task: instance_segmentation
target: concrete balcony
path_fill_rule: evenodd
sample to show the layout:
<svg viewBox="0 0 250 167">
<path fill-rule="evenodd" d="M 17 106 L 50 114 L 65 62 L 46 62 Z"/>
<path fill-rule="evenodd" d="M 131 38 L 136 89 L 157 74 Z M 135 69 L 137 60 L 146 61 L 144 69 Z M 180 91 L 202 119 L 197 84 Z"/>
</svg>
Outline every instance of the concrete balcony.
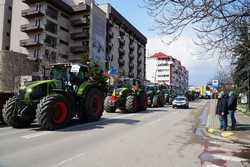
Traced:
<svg viewBox="0 0 250 167">
<path fill-rule="evenodd" d="M 141 73 L 142 72 L 142 68 L 139 66 L 137 69 L 137 73 Z"/>
<path fill-rule="evenodd" d="M 85 53 L 88 52 L 88 51 L 87 47 L 83 46 L 71 46 L 70 49 L 71 52 L 75 54 Z"/>
<path fill-rule="evenodd" d="M 114 36 L 114 33 L 111 31 L 110 32 L 109 30 L 108 35 L 111 40 Z"/>
<path fill-rule="evenodd" d="M 120 58 L 119 57 L 118 62 L 120 67 L 125 65 L 125 60 Z"/>
<path fill-rule="evenodd" d="M 22 10 L 21 14 L 22 16 L 23 17 L 29 19 L 35 17 L 41 17 L 45 15 L 45 12 L 41 10 L 35 9 L 29 8 L 31 9 Z"/>
<path fill-rule="evenodd" d="M 22 0 L 22 2 L 29 5 L 32 4 L 42 1 L 40 0 Z"/>
<path fill-rule="evenodd" d="M 129 48 L 131 52 L 133 52 L 135 48 L 134 45 L 129 45 Z"/>
<path fill-rule="evenodd" d="M 135 58 L 133 54 L 130 54 L 129 57 L 130 60 L 134 60 L 134 58 Z"/>
<path fill-rule="evenodd" d="M 83 12 L 89 12 L 90 11 L 90 7 L 86 4 L 80 4 L 82 5 L 77 5 L 72 7 L 74 12 L 76 13 Z"/>
<path fill-rule="evenodd" d="M 130 78 L 134 78 L 134 73 L 133 72 L 129 72 L 129 76 Z"/>
<path fill-rule="evenodd" d="M 30 39 L 24 39 L 26 40 L 21 40 L 20 43 L 21 48 L 22 47 L 27 47 L 25 48 L 32 47 L 37 47 L 42 46 L 42 43 L 39 41 L 34 41 Z"/>
<path fill-rule="evenodd" d="M 139 57 L 140 55 L 141 57 L 142 53 L 141 48 L 140 50 L 139 48 L 137 52 Z"/>
<path fill-rule="evenodd" d="M 125 49 L 121 48 L 119 48 L 119 55 L 125 55 Z"/>
<path fill-rule="evenodd" d="M 82 17 L 84 18 L 72 19 L 71 22 L 72 26 L 76 27 L 83 26 L 89 26 L 90 22 L 89 24 L 89 19 L 86 17 Z"/>
<path fill-rule="evenodd" d="M 20 29 L 21 29 L 22 32 L 27 32 L 25 33 L 34 32 L 39 32 L 44 30 L 44 28 L 42 26 L 38 25 L 28 24 L 24 24 L 26 25 L 21 25 Z"/>
<path fill-rule="evenodd" d="M 119 41 L 120 46 L 124 46 L 126 42 L 124 38 L 120 38 Z"/>
<path fill-rule="evenodd" d="M 88 39 L 89 37 L 89 33 L 87 32 L 78 32 L 76 33 L 71 33 L 71 39 L 73 40 L 77 40 Z"/>
<path fill-rule="evenodd" d="M 142 60 L 140 59 L 138 59 L 137 62 L 139 65 L 142 64 Z"/>
<path fill-rule="evenodd" d="M 130 69 L 134 69 L 134 67 L 135 67 L 133 63 L 130 63 L 129 66 Z"/>
</svg>

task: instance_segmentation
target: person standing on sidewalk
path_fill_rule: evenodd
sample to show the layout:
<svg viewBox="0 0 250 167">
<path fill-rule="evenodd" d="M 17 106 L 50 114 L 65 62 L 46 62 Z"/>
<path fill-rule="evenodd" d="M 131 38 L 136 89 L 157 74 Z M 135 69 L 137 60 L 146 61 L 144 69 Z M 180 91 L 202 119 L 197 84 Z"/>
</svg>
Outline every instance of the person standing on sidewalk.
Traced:
<svg viewBox="0 0 250 167">
<path fill-rule="evenodd" d="M 231 120 L 231 130 L 235 130 L 236 126 L 236 121 L 235 114 L 237 107 L 237 99 L 235 93 L 232 91 L 230 91 L 228 101 L 228 108 Z"/>
<path fill-rule="evenodd" d="M 224 92 L 220 92 L 218 96 L 218 100 L 216 110 L 216 115 L 220 116 L 219 117 L 220 125 L 220 129 L 226 131 L 227 129 L 227 125 L 228 125 L 227 121 L 228 109 L 228 105 L 227 98 L 225 96 Z"/>
</svg>

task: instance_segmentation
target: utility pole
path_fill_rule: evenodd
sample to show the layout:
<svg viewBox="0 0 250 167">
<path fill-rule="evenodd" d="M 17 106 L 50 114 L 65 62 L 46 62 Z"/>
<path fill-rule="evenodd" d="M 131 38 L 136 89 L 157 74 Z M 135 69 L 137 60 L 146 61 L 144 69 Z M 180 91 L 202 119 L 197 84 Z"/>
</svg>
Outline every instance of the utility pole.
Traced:
<svg viewBox="0 0 250 167">
<path fill-rule="evenodd" d="M 247 96 L 248 102 L 248 110 L 250 113 L 250 68 L 249 66 L 247 70 L 248 80 L 248 98 Z"/>
</svg>

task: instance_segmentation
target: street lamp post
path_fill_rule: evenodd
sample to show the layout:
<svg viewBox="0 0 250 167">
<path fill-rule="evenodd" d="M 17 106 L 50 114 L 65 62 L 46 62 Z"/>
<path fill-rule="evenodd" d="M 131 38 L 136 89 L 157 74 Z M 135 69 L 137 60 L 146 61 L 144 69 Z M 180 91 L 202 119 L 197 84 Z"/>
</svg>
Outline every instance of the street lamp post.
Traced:
<svg viewBox="0 0 250 167">
<path fill-rule="evenodd" d="M 248 80 L 248 98 L 247 96 L 248 102 L 248 110 L 250 113 L 250 66 L 247 70 Z"/>
</svg>

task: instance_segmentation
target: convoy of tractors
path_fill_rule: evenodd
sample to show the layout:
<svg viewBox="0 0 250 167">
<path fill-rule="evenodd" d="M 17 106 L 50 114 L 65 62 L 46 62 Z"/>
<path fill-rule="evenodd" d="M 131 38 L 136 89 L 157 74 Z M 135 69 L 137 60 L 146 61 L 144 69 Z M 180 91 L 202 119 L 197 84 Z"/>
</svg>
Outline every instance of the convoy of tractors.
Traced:
<svg viewBox="0 0 250 167">
<path fill-rule="evenodd" d="M 29 127 L 35 120 L 43 130 L 54 130 L 66 127 L 73 118 L 83 122 L 96 121 L 100 119 L 104 111 L 111 113 L 118 111 L 126 113 L 132 113 L 145 110 L 149 107 L 162 107 L 167 103 L 171 103 L 170 99 L 171 99 L 168 89 L 164 87 L 150 84 L 144 84 L 144 82 L 136 79 L 126 78 L 116 78 L 112 84 L 110 84 L 111 77 L 105 76 L 102 70 L 100 70 L 96 64 L 94 66 L 78 64 L 54 64 L 49 70 L 49 76 L 46 80 L 42 80 L 27 82 L 19 88 L 18 92 L 13 95 L 11 94 L 1 101 L 0 108 L 0 121 L 15 128 L 20 128 Z"/>
</svg>

